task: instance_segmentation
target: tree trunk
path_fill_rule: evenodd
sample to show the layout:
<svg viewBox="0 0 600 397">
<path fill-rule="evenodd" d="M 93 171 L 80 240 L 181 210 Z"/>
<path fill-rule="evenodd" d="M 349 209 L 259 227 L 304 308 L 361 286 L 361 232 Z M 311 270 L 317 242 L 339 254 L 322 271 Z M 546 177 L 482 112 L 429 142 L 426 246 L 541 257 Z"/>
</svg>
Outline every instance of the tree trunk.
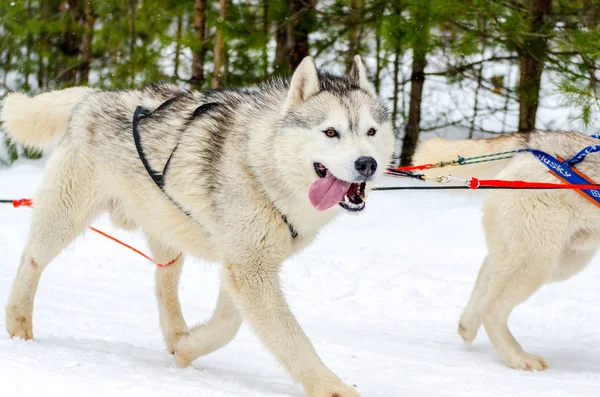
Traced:
<svg viewBox="0 0 600 397">
<path fill-rule="evenodd" d="M 411 87 L 408 120 L 406 126 L 401 155 L 401 160 L 400 164 L 403 166 L 411 164 L 413 155 L 417 145 L 420 131 L 421 108 L 423 88 L 425 80 L 425 75 L 424 73 L 427 62 L 426 57 L 426 53 L 421 51 L 416 51 L 413 55 L 412 71 L 411 76 Z"/>
<path fill-rule="evenodd" d="M 229 80 L 230 68 L 230 60 L 227 42 L 225 42 L 224 47 L 225 45 L 223 64 L 223 70 L 221 74 L 221 80 L 223 84 L 228 84 Z"/>
<path fill-rule="evenodd" d="M 222 29 L 227 17 L 227 6 L 228 0 L 219 0 L 219 24 L 222 26 L 218 26 L 217 29 L 215 42 L 214 49 L 214 64 L 213 71 L 212 80 L 211 84 L 212 88 L 217 88 L 221 86 L 221 72 L 223 61 L 225 54 L 225 46 L 223 33 Z"/>
<path fill-rule="evenodd" d="M 288 34 L 289 54 L 288 63 L 289 69 L 293 71 L 309 53 L 309 34 L 312 29 L 314 15 L 313 8 L 316 4 L 316 0 L 290 0 L 290 17 Z"/>
<path fill-rule="evenodd" d="M 183 20 L 183 16 L 180 12 L 177 17 L 176 41 L 175 53 L 174 66 L 174 77 L 177 81 L 179 78 L 179 72 L 181 52 L 181 42 L 182 34 Z"/>
<path fill-rule="evenodd" d="M 30 91 L 29 78 L 31 71 L 31 56 L 33 44 L 33 37 L 31 33 L 28 32 L 26 42 L 26 59 L 25 64 L 23 69 L 24 77 L 24 81 L 23 90 L 26 92 Z M 32 1 L 28 0 L 26 8 L 27 8 L 27 14 L 28 18 L 32 18 L 31 6 L 31 2 Z"/>
<path fill-rule="evenodd" d="M 550 33 L 551 25 L 548 18 L 552 12 L 552 0 L 529 0 L 529 9 L 528 13 L 529 21 L 529 31 L 525 34 L 522 45 L 518 50 L 520 58 L 519 108 L 519 131 L 528 132 L 535 129 L 537 108 L 538 107 L 542 73 L 547 52 L 547 39 L 545 36 Z"/>
<path fill-rule="evenodd" d="M 78 24 L 84 17 L 83 13 L 82 0 L 68 0 L 69 7 L 66 11 L 69 15 L 66 31 L 64 33 L 60 45 L 61 50 L 66 54 L 70 56 L 75 56 L 79 54 L 81 42 L 81 36 L 78 30 Z"/>
<path fill-rule="evenodd" d="M 277 20 L 276 33 L 276 46 L 275 57 L 273 67 L 274 71 L 278 74 L 288 74 L 290 70 L 289 71 L 288 54 L 288 28 L 287 15 L 284 20 L 284 18 Z"/>
<path fill-rule="evenodd" d="M 52 67 L 55 67 L 59 60 L 55 55 L 61 51 L 56 51 L 56 43 L 60 39 L 55 32 L 51 32 L 46 24 L 42 24 L 39 39 L 35 42 L 35 46 L 38 57 L 38 69 L 37 74 L 38 90 L 49 89 L 49 82 L 56 76 L 52 74 Z M 40 17 L 42 21 L 48 21 L 53 19 L 60 11 L 59 7 L 60 3 L 56 0 L 40 2 Z"/>
<path fill-rule="evenodd" d="M 269 0 L 263 0 L 263 19 L 262 23 L 263 25 L 263 39 L 264 41 L 262 49 L 262 53 L 263 79 L 267 78 L 269 73 L 268 66 L 269 68 L 268 55 L 268 46 L 270 38 L 270 27 L 269 8 L 270 4 Z"/>
<path fill-rule="evenodd" d="M 585 0 L 584 4 L 584 8 L 586 17 L 586 25 L 590 32 L 594 31 L 594 29 L 597 29 L 598 23 L 597 22 L 600 10 L 598 6 L 594 4 L 593 0 Z M 591 58 L 585 61 L 588 69 L 589 79 L 589 83 L 590 91 L 594 97 L 597 97 L 597 88 L 598 80 L 596 76 L 597 65 L 595 58 Z"/>
<path fill-rule="evenodd" d="M 469 132 L 468 139 L 472 139 L 474 136 L 474 132 L 476 127 L 476 123 L 478 114 L 479 98 L 479 92 L 482 86 L 483 72 L 483 65 L 480 65 L 477 72 L 477 85 L 475 90 L 474 97 L 473 114 L 471 119 Z"/>
<path fill-rule="evenodd" d="M 394 56 L 393 69 L 393 88 L 392 119 L 392 125 L 395 131 L 397 131 L 397 122 L 398 108 L 399 90 L 400 82 L 399 84 L 400 67 L 401 51 L 400 47 L 396 47 Z"/>
<path fill-rule="evenodd" d="M 136 16 L 136 6 L 137 0 L 130 0 L 129 4 L 130 20 L 130 46 L 129 50 L 130 56 L 130 70 L 131 84 L 134 85 L 136 72 L 135 61 L 136 34 L 136 28 L 135 24 Z"/>
<path fill-rule="evenodd" d="M 44 58 L 41 52 L 38 52 L 38 61 L 37 78 L 38 90 L 42 90 L 45 86 L 45 71 L 46 73 L 45 67 Z"/>
<path fill-rule="evenodd" d="M 360 18 L 360 12 L 359 8 L 362 4 L 359 4 L 359 0 L 350 0 L 350 9 L 347 17 L 346 22 L 348 33 L 348 48 L 346 52 L 346 57 L 345 61 L 346 67 L 346 73 L 349 73 L 351 68 L 353 64 L 353 60 L 354 56 L 358 54 L 359 48 L 359 31 L 358 33 Z"/>
<path fill-rule="evenodd" d="M 65 87 L 75 86 L 76 82 L 77 72 L 79 68 L 79 57 L 81 52 L 82 36 L 80 27 L 84 17 L 83 8 L 83 1 L 79 0 L 68 0 L 68 10 L 65 4 L 61 4 L 61 11 L 67 14 L 67 22 L 66 27 L 60 38 L 58 45 L 60 52 L 56 79 L 60 86 Z"/>
<path fill-rule="evenodd" d="M 381 22 L 378 22 L 375 33 L 376 45 L 376 68 L 374 77 L 374 81 L 375 91 L 378 96 L 380 92 L 380 84 L 381 86 L 380 79 L 382 66 L 381 46 L 382 42 L 381 37 Z"/>
<path fill-rule="evenodd" d="M 403 120 L 406 120 L 405 113 L 405 104 L 404 85 L 399 82 L 401 73 L 400 71 L 401 67 L 402 51 L 401 44 L 398 40 L 393 40 L 394 45 L 393 52 L 394 57 L 393 66 L 393 91 L 392 118 L 392 124 L 396 141 L 396 148 L 399 138 L 400 130 L 397 125 L 398 119 L 398 104 L 400 97 L 402 100 L 402 110 Z M 392 12 L 398 15 L 402 13 L 402 3 L 398 0 L 396 0 L 391 3 Z M 381 25 L 383 22 L 379 19 L 377 28 L 380 34 L 381 32 Z M 380 73 L 381 68 L 380 59 L 378 59 L 379 65 L 376 67 L 380 70 L 376 73 Z M 379 47 L 378 52 L 381 51 L 381 44 L 379 41 Z M 380 81 L 378 81 L 376 86 L 380 86 Z M 376 76 L 377 80 L 380 79 L 379 75 Z M 385 13 L 385 7 L 381 12 Z"/>
<path fill-rule="evenodd" d="M 29 78 L 31 73 L 31 56 L 33 43 L 33 39 L 31 35 L 32 34 L 28 34 L 26 45 L 26 57 L 25 64 L 23 69 L 24 77 L 24 81 L 23 90 L 28 93 L 30 90 Z"/>
<path fill-rule="evenodd" d="M 229 84 L 229 69 L 230 65 L 229 60 L 229 52 L 228 50 L 229 46 L 227 45 L 227 41 L 224 42 L 225 49 L 223 52 L 223 67 L 221 73 L 221 82 L 224 86 L 225 85 Z"/>
<path fill-rule="evenodd" d="M 2 84 L 5 88 L 7 85 L 7 78 L 12 66 L 12 49 L 9 47 L 6 52 L 5 60 L 3 66 L 4 72 Z"/>
<path fill-rule="evenodd" d="M 480 64 L 478 68 L 477 75 L 477 83 L 476 88 L 474 94 L 474 99 L 473 112 L 470 124 L 468 139 L 473 139 L 477 121 L 479 102 L 479 93 L 481 89 L 482 85 L 483 75 L 483 64 Z M 485 36 L 487 32 L 484 23 L 481 18 L 478 18 L 477 23 L 477 30 L 482 31 Z M 481 39 L 482 43 L 481 54 L 482 59 L 484 60 L 487 46 L 485 38 Z"/>
<path fill-rule="evenodd" d="M 89 84 L 89 74 L 91 62 L 93 54 L 93 50 L 92 43 L 93 45 L 94 32 L 96 16 L 93 10 L 89 4 L 85 10 L 86 19 L 85 26 L 86 31 L 83 39 L 82 58 L 79 80 L 78 84 L 85 85 Z"/>
<path fill-rule="evenodd" d="M 206 22 L 205 20 L 206 0 L 194 0 L 194 15 L 193 24 L 195 36 L 197 42 L 194 46 L 192 64 L 192 73 L 190 82 L 193 89 L 201 89 L 205 79 L 204 72 L 205 55 L 206 53 L 205 38 Z"/>
</svg>

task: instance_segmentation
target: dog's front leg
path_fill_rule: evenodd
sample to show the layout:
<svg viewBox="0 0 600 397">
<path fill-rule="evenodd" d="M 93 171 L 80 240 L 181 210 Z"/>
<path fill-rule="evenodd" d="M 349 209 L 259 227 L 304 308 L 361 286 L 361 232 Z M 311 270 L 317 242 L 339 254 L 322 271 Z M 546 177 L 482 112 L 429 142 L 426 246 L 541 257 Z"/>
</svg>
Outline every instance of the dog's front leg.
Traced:
<svg viewBox="0 0 600 397">
<path fill-rule="evenodd" d="M 230 262 L 225 264 L 223 285 L 230 294 L 240 309 L 244 317 L 251 325 L 261 340 L 271 351 L 290 373 L 294 380 L 302 384 L 307 394 L 312 397 L 359 397 L 358 393 L 352 388 L 343 383 L 319 358 L 312 344 L 301 328 L 294 316 L 291 312 L 280 288 L 279 269 L 279 263 L 269 263 L 264 258 L 254 257 L 243 264 Z"/>
<path fill-rule="evenodd" d="M 236 335 L 242 323 L 242 319 L 238 309 L 228 292 L 222 286 L 221 288 L 216 309 L 209 321 L 203 324 L 199 324 L 190 329 L 176 344 L 175 356 L 178 366 L 185 367 L 197 358 L 215 351 L 230 343 Z"/>
<path fill-rule="evenodd" d="M 187 326 L 182 314 L 178 291 L 180 277 L 183 265 L 183 256 L 181 256 L 168 267 L 156 267 L 156 284 L 155 288 L 159 311 L 161 329 L 167 349 L 173 355 L 177 342 L 184 334 L 187 330 Z M 166 263 L 178 256 L 178 251 L 172 248 L 167 246 L 157 238 L 148 236 L 148 240 L 154 260 L 160 263 Z"/>
</svg>

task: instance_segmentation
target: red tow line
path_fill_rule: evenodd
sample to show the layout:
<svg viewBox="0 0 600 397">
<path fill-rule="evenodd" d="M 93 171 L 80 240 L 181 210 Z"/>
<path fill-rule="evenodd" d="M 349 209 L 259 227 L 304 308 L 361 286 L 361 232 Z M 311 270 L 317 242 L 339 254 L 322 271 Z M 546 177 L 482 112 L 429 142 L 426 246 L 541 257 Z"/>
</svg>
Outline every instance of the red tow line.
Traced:
<svg viewBox="0 0 600 397">
<path fill-rule="evenodd" d="M 600 189 L 600 185 L 592 184 L 571 184 L 553 183 L 535 182 L 498 180 L 481 180 L 472 176 L 468 182 L 468 187 L 475 190 L 481 187 L 492 187 L 501 188 L 505 187 L 519 189 L 526 189 L 530 188 L 543 189 L 562 189 L 585 190 L 596 190 Z"/>
<path fill-rule="evenodd" d="M 434 167 L 435 164 L 423 164 L 425 165 L 410 166 L 398 167 L 393 170 L 402 171 L 408 171 L 423 170 L 427 170 L 433 167 Z"/>
<path fill-rule="evenodd" d="M 28 206 L 28 207 L 33 205 L 33 201 L 30 199 L 22 199 L 18 200 L 13 200 L 12 203 L 13 207 L 16 208 L 20 207 L 21 206 Z"/>
<path fill-rule="evenodd" d="M 557 173 L 551 170 L 549 172 L 564 183 L 556 183 L 534 182 L 515 180 L 484 180 L 473 177 L 466 179 L 453 177 L 449 175 L 436 178 L 438 182 L 457 182 L 462 183 L 462 186 L 420 187 L 405 186 L 399 187 L 377 187 L 373 190 L 393 190 L 458 189 L 528 189 L 567 189 L 574 190 L 595 205 L 600 207 L 600 203 L 582 190 L 600 191 L 600 184 L 596 183 L 592 180 L 573 167 L 570 169 L 590 184 L 572 184 Z M 440 163 L 436 164 L 428 164 L 413 166 L 398 167 L 392 169 L 388 169 L 387 173 L 393 176 L 408 177 L 424 180 L 423 175 L 413 175 L 409 171 L 422 170 L 427 170 L 433 168 L 440 168 L 449 164 Z"/>
</svg>

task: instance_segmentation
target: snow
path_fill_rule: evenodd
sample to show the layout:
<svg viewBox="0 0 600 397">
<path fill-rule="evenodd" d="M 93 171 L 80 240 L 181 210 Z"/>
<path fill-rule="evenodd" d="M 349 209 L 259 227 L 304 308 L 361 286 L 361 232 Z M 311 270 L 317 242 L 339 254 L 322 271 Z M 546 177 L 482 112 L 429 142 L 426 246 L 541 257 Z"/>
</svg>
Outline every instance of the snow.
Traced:
<svg viewBox="0 0 600 397">
<path fill-rule="evenodd" d="M 325 362 L 345 381 L 356 386 L 362 396 L 593 396 L 600 390 L 600 264 L 597 258 L 586 271 L 566 282 L 546 286 L 513 312 L 510 326 L 525 350 L 545 356 L 552 368 L 545 372 L 531 373 L 512 370 L 501 365 L 483 330 L 472 346 L 465 345 L 455 332 L 459 315 L 467 300 L 485 250 L 480 221 L 481 194 L 449 194 L 430 191 L 412 192 L 373 192 L 363 215 L 343 215 L 326 228 L 314 245 L 285 263 L 282 273 L 283 284 L 293 310 Z M 224 349 L 195 361 L 189 369 L 178 369 L 163 345 L 153 293 L 154 266 L 139 256 L 94 233 L 86 233 L 48 267 L 40 283 L 34 315 L 34 341 L 13 340 L 0 331 L 0 396 L 196 396 L 216 397 L 259 396 L 303 396 L 302 391 L 269 354 L 246 325 L 235 340 Z M 0 209 L 0 300 L 4 306 L 27 236 L 31 210 L 4 205 Z M 216 301 L 219 270 L 216 264 L 187 260 L 180 291 L 184 312 L 189 324 L 208 318 Z M 0 170 L 0 198 L 30 197 L 41 180 L 43 162 L 17 162 L 11 169 Z M 138 247 L 146 247 L 140 234 L 116 230 L 103 215 L 94 225 Z M 4 316 L 0 316 L 0 329 L 4 329 Z"/>
</svg>

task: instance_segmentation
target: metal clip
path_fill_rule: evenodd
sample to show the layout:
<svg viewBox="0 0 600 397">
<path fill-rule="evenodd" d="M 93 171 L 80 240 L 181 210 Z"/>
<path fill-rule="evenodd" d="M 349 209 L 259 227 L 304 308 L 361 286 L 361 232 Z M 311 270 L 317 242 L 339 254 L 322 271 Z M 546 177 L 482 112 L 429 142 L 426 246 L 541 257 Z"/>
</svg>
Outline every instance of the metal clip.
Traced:
<svg viewBox="0 0 600 397">
<path fill-rule="evenodd" d="M 456 160 L 451 160 L 449 161 L 441 161 L 437 163 L 436 163 L 430 168 L 443 168 L 441 167 L 460 165 L 460 163 Z"/>
<path fill-rule="evenodd" d="M 445 184 L 452 183 L 458 183 L 467 186 L 469 185 L 469 180 L 463 178 L 455 177 L 451 175 L 442 175 L 437 178 L 437 182 Z"/>
</svg>

